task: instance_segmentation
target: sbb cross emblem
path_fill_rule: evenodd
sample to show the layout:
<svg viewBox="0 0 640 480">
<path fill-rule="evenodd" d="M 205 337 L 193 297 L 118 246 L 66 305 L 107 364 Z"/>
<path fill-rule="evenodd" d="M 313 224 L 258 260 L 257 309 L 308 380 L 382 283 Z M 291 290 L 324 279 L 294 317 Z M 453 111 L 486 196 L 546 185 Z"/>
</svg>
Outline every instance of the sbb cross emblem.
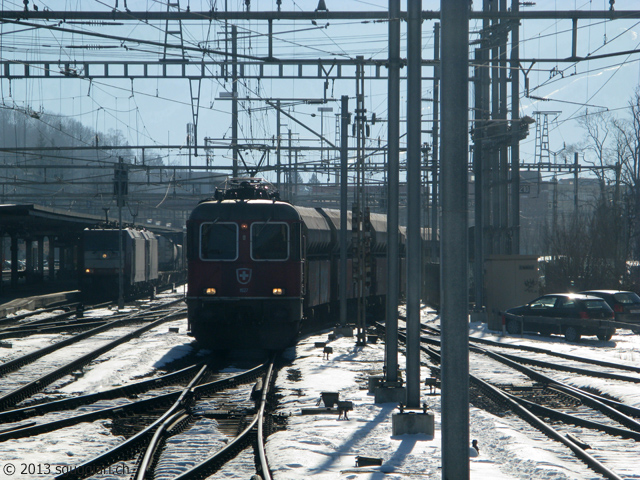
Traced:
<svg viewBox="0 0 640 480">
<path fill-rule="evenodd" d="M 238 283 L 245 285 L 249 283 L 251 279 L 252 270 L 248 268 L 240 268 L 236 270 L 236 275 Z"/>
</svg>

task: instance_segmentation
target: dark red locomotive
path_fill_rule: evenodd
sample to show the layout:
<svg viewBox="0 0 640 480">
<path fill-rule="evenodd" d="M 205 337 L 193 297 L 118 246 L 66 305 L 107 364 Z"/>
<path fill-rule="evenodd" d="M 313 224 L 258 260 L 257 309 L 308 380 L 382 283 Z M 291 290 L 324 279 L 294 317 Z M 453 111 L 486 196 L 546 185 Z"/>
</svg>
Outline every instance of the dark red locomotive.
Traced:
<svg viewBox="0 0 640 480">
<path fill-rule="evenodd" d="M 259 178 L 230 179 L 227 187 L 217 192 L 215 198 L 201 202 L 193 211 L 187 223 L 188 290 L 187 299 L 190 332 L 201 344 L 216 350 L 239 348 L 279 349 L 291 344 L 297 335 L 302 318 L 338 302 L 337 276 L 339 260 L 337 232 L 340 212 L 295 206 L 279 200 L 272 186 Z M 384 279 L 369 286 L 370 299 L 381 303 Z M 386 260 L 382 255 L 374 268 L 374 276 L 383 278 L 386 273 Z M 380 233 L 378 251 L 386 251 L 385 236 Z M 353 297 L 349 267 L 348 296 Z M 377 225 L 382 229 L 387 224 L 378 219 Z"/>
</svg>

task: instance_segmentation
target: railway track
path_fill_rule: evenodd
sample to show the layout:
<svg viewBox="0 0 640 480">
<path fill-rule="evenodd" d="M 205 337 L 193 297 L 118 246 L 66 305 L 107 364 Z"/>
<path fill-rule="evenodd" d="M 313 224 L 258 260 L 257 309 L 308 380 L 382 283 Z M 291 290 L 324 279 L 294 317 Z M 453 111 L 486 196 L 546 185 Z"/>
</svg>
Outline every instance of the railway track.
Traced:
<svg viewBox="0 0 640 480">
<path fill-rule="evenodd" d="M 64 306 L 40 310 L 13 317 L 8 317 L 4 325 L 0 325 L 0 340 L 23 337 L 35 334 L 57 333 L 79 331 L 88 329 L 106 323 L 106 319 L 94 316 L 86 317 L 84 312 L 108 307 L 110 303 L 93 305 L 86 308 L 83 304 L 73 303 Z M 115 317 L 109 317 L 112 321 Z"/>
<path fill-rule="evenodd" d="M 116 417 L 114 429 L 127 430 L 126 439 L 110 449 L 78 465 L 69 465 L 56 479 L 78 479 L 90 477 L 97 472 L 116 471 L 113 465 L 119 462 L 124 478 L 134 478 L 139 480 L 164 477 L 186 479 L 205 478 L 221 468 L 241 451 L 265 437 L 264 428 L 269 429 L 269 417 L 265 414 L 269 398 L 269 389 L 274 371 L 274 361 L 211 382 L 206 379 L 214 374 L 208 364 L 189 369 L 192 374 L 190 381 L 183 389 L 137 402 L 102 413 Z M 258 460 L 251 459 L 250 468 L 255 472 L 255 465 L 260 465 L 263 480 L 270 478 L 262 440 L 256 446 Z M 247 402 L 238 404 L 237 397 L 246 393 Z M 251 391 L 259 393 L 256 402 L 251 401 Z M 88 418 L 74 418 L 74 422 L 87 422 Z M 258 387 L 246 384 L 256 379 Z M 220 408 L 219 405 L 233 405 L 233 408 Z"/>
<path fill-rule="evenodd" d="M 578 388 L 587 382 L 590 386 L 590 393 L 595 393 L 601 396 L 616 396 L 619 389 L 635 390 L 634 384 L 640 383 L 640 367 L 619 363 L 615 363 L 599 359 L 569 354 L 527 345 L 519 345 L 505 344 L 485 339 L 478 339 L 471 337 L 470 342 L 470 351 L 484 353 L 489 352 L 497 354 L 518 364 L 537 367 L 539 371 L 545 373 L 549 379 L 561 383 L 567 383 L 571 386 Z M 426 330 L 439 337 L 439 330 L 431 328 Z M 432 345 L 439 342 L 432 337 Z M 485 345 L 488 349 L 479 348 L 478 345 Z M 519 354 L 512 354 L 516 350 Z M 620 408 L 625 408 L 621 404 Z"/>
<path fill-rule="evenodd" d="M 108 428 L 110 441 L 101 444 L 100 454 L 89 454 L 96 449 L 78 447 L 84 454 L 81 461 L 60 463 L 66 469 L 55 478 L 84 478 L 96 472 L 109 472 L 110 478 L 162 479 L 187 478 L 204 478 L 216 472 L 245 472 L 248 479 L 254 472 L 260 450 L 255 438 L 264 438 L 273 427 L 273 419 L 257 420 L 258 411 L 269 412 L 269 388 L 251 387 L 251 379 L 232 379 L 236 374 L 220 373 L 217 366 L 209 361 L 190 366 L 172 374 L 95 394 L 52 402 L 31 405 L 0 412 L 0 442 L 29 441 L 42 434 L 54 435 L 59 430 L 93 422 Z M 599 376 L 603 381 L 630 385 L 637 388 L 637 371 L 632 367 L 615 369 L 616 365 L 598 360 L 584 359 L 574 355 L 556 356 L 542 350 L 520 353 L 514 348 L 488 348 L 472 345 L 472 365 L 491 361 L 493 375 L 484 378 L 485 367 L 471 372 L 472 403 L 497 415 L 505 416 L 529 435 L 534 435 L 532 425 L 543 435 L 563 444 L 568 455 L 573 455 L 605 478 L 619 479 L 629 474 L 629 466 L 634 464 L 633 457 L 640 453 L 635 445 L 640 438 L 640 411 L 610 396 L 584 391 L 562 382 L 562 375 Z M 437 338 L 426 338 L 425 350 L 432 358 L 432 371 L 437 373 L 438 353 Z M 588 445 L 602 442 L 607 437 L 610 448 L 589 449 Z M 266 367 L 259 366 L 253 376 L 261 378 Z M 268 466 L 259 471 L 264 479 L 270 478 Z M 257 433 L 259 425 L 265 425 L 266 433 Z M 262 380 L 262 384 L 270 385 L 270 380 Z"/>
<path fill-rule="evenodd" d="M 127 409 L 135 409 L 133 399 L 144 399 L 147 394 L 150 398 L 165 395 L 169 398 L 176 392 L 176 385 L 185 384 L 200 368 L 202 364 L 195 364 L 168 374 L 91 394 L 83 395 L 0 412 L 0 422 L 3 426 L 0 430 L 0 442 L 27 437 L 49 432 L 86 421 L 93 421 L 99 418 L 106 418 L 125 411 Z M 68 415 L 61 414 L 69 411 Z M 48 416 L 51 412 L 56 415 Z"/>
<path fill-rule="evenodd" d="M 82 368 L 104 353 L 124 343 L 165 322 L 184 316 L 185 307 L 176 307 L 172 309 L 170 304 L 162 307 L 154 307 L 105 322 L 99 326 L 24 355 L 0 365 L 0 378 L 2 378 L 2 388 L 0 392 L 0 411 L 14 406 L 46 388 L 50 384 L 63 377 Z M 96 339 L 101 335 L 100 346 L 95 347 Z M 83 341 L 88 345 L 82 348 Z M 35 374 L 46 370 L 44 374 Z M 141 322 L 142 326 L 134 327 Z M 173 305 L 179 302 L 174 300 Z M 69 361 L 70 356 L 73 360 Z"/>
<path fill-rule="evenodd" d="M 562 444 L 577 458 L 605 478 L 618 480 L 635 473 L 631 471 L 640 451 L 636 444 L 640 437 L 640 409 L 611 398 L 564 383 L 552 374 L 557 371 L 634 385 L 638 383 L 637 369 L 608 362 L 529 347 L 509 346 L 482 341 L 491 344 L 491 348 L 476 346 L 470 338 L 470 397 L 473 405 L 499 416 L 514 415 L 548 437 Z M 433 375 L 439 376 L 439 331 L 431 329 L 431 337 L 422 339 L 424 351 L 435 365 L 431 367 Z M 547 361 L 503 353 L 506 348 L 510 350 L 520 349 L 547 358 Z M 603 444 L 603 438 L 609 438 L 606 449 L 591 450 L 590 444 Z"/>
<path fill-rule="evenodd" d="M 116 305 L 114 301 L 103 301 L 99 303 L 90 303 L 74 301 L 64 301 L 56 305 L 19 314 L 0 317 L 0 340 L 10 338 L 17 338 L 40 333 L 52 333 L 87 329 L 101 322 L 100 318 L 86 315 L 92 311 Z M 161 286 L 157 291 L 158 295 L 165 290 L 175 292 L 175 284 Z M 130 299 L 134 302 L 144 297 Z"/>
<path fill-rule="evenodd" d="M 257 471 L 267 480 L 270 476 L 263 443 L 256 440 L 265 438 L 273 426 L 268 407 L 273 399 L 269 389 L 274 375 L 274 362 L 236 373 L 220 371 L 219 359 L 210 358 L 205 363 L 197 350 L 185 357 L 198 362 L 171 373 L 99 392 L 46 402 L 57 394 L 56 380 L 79 370 L 98 356 L 124 342 L 174 318 L 185 318 L 184 308 L 176 305 L 162 305 L 126 316 L 101 320 L 104 324 L 39 350 L 21 356 L 0 366 L 0 377 L 7 388 L 0 392 L 0 443 L 10 442 L 9 448 L 45 438 L 54 438 L 60 430 L 66 438 L 73 429 L 94 429 L 98 432 L 110 431 L 110 439 L 99 447 L 100 453 L 90 457 L 97 445 L 77 446 L 86 459 L 82 462 L 61 462 L 56 465 L 38 464 L 32 474 L 53 474 L 53 478 L 86 478 L 98 473 L 106 474 L 111 478 L 202 478 L 219 469 L 229 468 L 236 472 L 240 461 L 248 471 L 247 479 Z M 106 334 L 111 338 L 98 348 L 81 354 L 35 378 L 32 372 L 53 364 L 52 355 L 70 358 L 69 348 L 79 348 L 85 339 L 94 344 L 96 335 Z M 8 380 L 14 377 L 25 377 L 29 381 L 14 388 Z M 235 465 L 224 466 L 240 452 Z"/>
<path fill-rule="evenodd" d="M 636 443 L 640 438 L 640 409 L 619 403 L 562 383 L 527 367 L 492 352 L 482 353 L 528 376 L 534 386 L 495 385 L 483 380 L 477 371 L 470 377 L 472 385 L 496 403 L 499 409 L 509 408 L 512 412 L 549 437 L 562 443 L 591 468 L 608 479 L 618 479 L 631 473 L 628 469 L 639 453 Z M 601 445 L 604 437 L 609 437 L 607 450 L 590 451 L 590 444 L 597 441 Z"/>
</svg>

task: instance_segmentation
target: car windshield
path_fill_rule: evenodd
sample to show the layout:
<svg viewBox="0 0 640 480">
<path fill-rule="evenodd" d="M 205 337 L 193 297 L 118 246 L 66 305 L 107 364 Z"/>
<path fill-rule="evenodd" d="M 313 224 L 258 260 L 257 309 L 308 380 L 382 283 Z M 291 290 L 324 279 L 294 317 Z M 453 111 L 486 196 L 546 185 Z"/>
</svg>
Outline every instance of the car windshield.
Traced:
<svg viewBox="0 0 640 480">
<path fill-rule="evenodd" d="M 614 294 L 614 298 L 618 303 L 627 304 L 631 304 L 640 303 L 640 297 L 636 293 L 632 292 L 620 292 Z"/>
</svg>

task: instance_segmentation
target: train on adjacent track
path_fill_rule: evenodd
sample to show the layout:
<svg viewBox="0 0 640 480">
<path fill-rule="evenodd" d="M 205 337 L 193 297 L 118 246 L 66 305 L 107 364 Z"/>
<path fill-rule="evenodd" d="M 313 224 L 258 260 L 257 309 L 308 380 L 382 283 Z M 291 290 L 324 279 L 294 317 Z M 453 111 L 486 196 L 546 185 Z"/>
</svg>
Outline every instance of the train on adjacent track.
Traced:
<svg viewBox="0 0 640 480">
<path fill-rule="evenodd" d="M 189 332 L 200 344 L 214 350 L 249 348 L 280 349 L 289 345 L 295 340 L 302 321 L 339 310 L 339 245 L 340 211 L 332 209 L 300 207 L 280 200 L 273 186 L 259 178 L 233 178 L 217 191 L 214 198 L 201 201 L 192 212 L 187 222 L 187 264 L 188 286 L 187 297 Z M 387 245 L 386 216 L 372 213 L 367 224 L 370 271 L 365 292 L 368 311 L 383 313 L 386 295 L 387 269 L 386 251 Z M 347 275 L 347 298 L 351 309 L 356 302 L 356 290 L 352 275 L 353 249 L 350 239 Z M 351 212 L 348 216 L 348 231 L 351 232 Z M 400 231 L 402 246 L 404 237 Z"/>
<path fill-rule="evenodd" d="M 119 293 L 120 269 L 122 268 L 123 293 L 126 298 L 149 293 L 155 288 L 183 281 L 185 276 L 182 244 L 166 235 L 154 233 L 145 229 L 130 227 L 120 229 L 116 226 L 111 225 L 95 228 L 84 229 L 82 241 L 82 266 L 79 279 L 80 289 L 86 298 L 117 298 Z M 120 259 L 120 233 L 122 237 L 122 263 Z"/>
</svg>

